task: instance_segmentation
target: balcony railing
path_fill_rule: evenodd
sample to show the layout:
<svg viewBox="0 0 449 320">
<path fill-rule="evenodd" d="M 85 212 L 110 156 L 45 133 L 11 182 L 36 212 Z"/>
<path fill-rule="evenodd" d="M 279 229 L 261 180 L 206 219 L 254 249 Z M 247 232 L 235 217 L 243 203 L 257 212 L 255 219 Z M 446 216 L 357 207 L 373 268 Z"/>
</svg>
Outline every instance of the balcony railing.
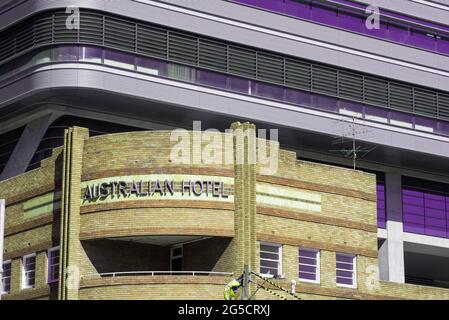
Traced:
<svg viewBox="0 0 449 320">
<path fill-rule="evenodd" d="M 207 276 L 211 275 L 216 276 L 231 276 L 234 274 L 231 272 L 226 272 L 204 271 L 172 271 L 137 271 L 115 272 L 101 273 L 82 275 L 81 280 L 101 278 L 104 277 L 111 277 L 113 278 L 121 276 L 150 275 L 148 276 L 163 275 L 180 275 L 203 276 Z"/>
</svg>

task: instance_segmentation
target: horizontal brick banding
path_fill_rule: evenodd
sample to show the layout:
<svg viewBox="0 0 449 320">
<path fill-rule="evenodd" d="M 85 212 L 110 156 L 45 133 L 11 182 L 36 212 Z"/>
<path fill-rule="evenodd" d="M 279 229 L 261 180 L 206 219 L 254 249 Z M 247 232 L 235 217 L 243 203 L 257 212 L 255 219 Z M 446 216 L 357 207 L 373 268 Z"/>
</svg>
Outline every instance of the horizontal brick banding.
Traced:
<svg viewBox="0 0 449 320">
<path fill-rule="evenodd" d="M 34 219 L 18 225 L 6 228 L 5 229 L 5 236 L 9 236 L 14 234 L 32 229 L 38 227 L 46 225 L 53 223 L 54 219 L 54 217 L 53 213 L 47 213 L 41 217 L 37 218 Z"/>
<path fill-rule="evenodd" d="M 20 300 L 37 299 L 47 297 L 51 296 L 50 295 L 50 287 L 49 285 L 47 286 L 42 288 L 38 288 L 26 289 L 20 292 L 21 293 L 3 295 L 1 300 Z"/>
<path fill-rule="evenodd" d="M 117 176 L 142 175 L 159 174 L 174 174 L 197 175 L 208 175 L 213 176 L 234 177 L 234 171 L 229 169 L 214 168 L 192 167 L 158 167 L 156 168 L 136 168 L 120 169 L 100 171 L 91 173 L 87 173 L 82 175 L 81 181 L 88 181 L 97 179 L 106 178 Z"/>
<path fill-rule="evenodd" d="M 257 213 L 259 214 L 278 217 L 297 220 L 305 221 L 342 227 L 360 230 L 377 233 L 377 225 L 351 221 L 349 220 L 323 216 L 310 213 L 282 209 L 266 207 L 262 206 L 257 206 Z"/>
<path fill-rule="evenodd" d="M 316 285 L 303 282 L 299 281 L 296 286 L 296 293 L 302 293 L 311 294 L 324 296 L 342 298 L 348 299 L 371 300 L 398 300 L 402 298 L 390 296 L 373 294 L 366 293 L 362 293 L 356 289 L 346 288 L 329 288 L 323 287 L 317 284 Z M 291 288 L 291 283 L 284 281 L 280 281 L 275 283 L 284 288 Z M 273 290 L 278 288 L 267 283 L 264 286 Z M 287 297 L 290 295 L 286 294 L 284 295 Z"/>
<path fill-rule="evenodd" d="M 290 237 L 278 236 L 275 235 L 258 233 L 257 238 L 258 241 L 263 241 L 295 246 L 301 246 L 319 249 L 336 252 L 342 252 L 369 257 L 377 258 L 378 255 L 377 250 L 372 250 L 343 245 L 307 240 Z"/>
<path fill-rule="evenodd" d="M 131 236 L 158 235 L 192 235 L 211 236 L 234 237 L 234 229 L 201 228 L 175 228 L 153 227 L 144 227 L 140 228 L 129 228 L 123 229 L 101 230 L 93 232 L 80 232 L 80 240 L 85 240 L 103 238 L 109 238 Z"/>
<path fill-rule="evenodd" d="M 134 276 L 128 276 L 106 277 L 94 279 L 82 279 L 80 283 L 80 288 L 100 287 L 104 286 L 125 285 L 157 284 L 203 284 L 224 285 L 230 281 L 230 277 L 226 276 L 216 276 L 198 275 L 194 276 L 190 275 L 157 275 L 153 276 L 149 275 L 136 275 Z"/>
<path fill-rule="evenodd" d="M 24 256 L 28 254 L 35 253 L 42 251 L 46 251 L 54 246 L 54 243 L 51 241 L 46 241 L 48 242 L 43 242 L 36 245 L 27 247 L 23 249 L 4 253 L 4 260 L 7 260 L 15 258 Z"/>
<path fill-rule="evenodd" d="M 129 201 L 120 201 L 101 204 L 89 205 L 81 206 L 80 213 L 84 214 L 105 211 L 119 210 L 122 209 L 145 208 L 186 208 L 209 209 L 234 210 L 234 203 L 229 202 L 217 201 L 195 200 L 133 200 Z"/>
<path fill-rule="evenodd" d="M 342 188 L 309 182 L 302 181 L 291 179 L 271 176 L 259 175 L 258 174 L 257 179 L 258 182 L 262 182 L 279 185 L 320 192 L 340 195 L 349 197 L 358 198 L 365 200 L 372 201 L 376 201 L 376 196 L 375 194 L 344 188 Z"/>
<path fill-rule="evenodd" d="M 51 192 L 55 190 L 56 186 L 60 185 L 61 181 L 56 181 L 49 184 L 44 185 L 38 188 L 36 188 L 31 191 L 30 191 L 16 195 L 16 196 L 5 199 L 6 205 L 7 206 L 15 204 L 19 202 L 25 201 L 38 196 Z"/>
</svg>

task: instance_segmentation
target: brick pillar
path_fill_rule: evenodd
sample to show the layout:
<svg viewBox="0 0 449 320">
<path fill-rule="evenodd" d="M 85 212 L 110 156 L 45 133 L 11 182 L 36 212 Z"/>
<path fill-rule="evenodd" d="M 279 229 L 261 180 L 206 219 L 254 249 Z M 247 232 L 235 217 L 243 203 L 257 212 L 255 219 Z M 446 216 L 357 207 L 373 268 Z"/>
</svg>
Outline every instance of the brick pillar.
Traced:
<svg viewBox="0 0 449 320">
<path fill-rule="evenodd" d="M 82 166 L 84 143 L 89 136 L 89 132 L 87 128 L 74 127 L 65 130 L 63 157 L 62 188 L 61 229 L 60 254 L 60 274 L 58 294 L 58 299 L 63 300 L 74 300 L 78 299 L 79 272 L 79 255 L 81 247 L 79 238 L 80 228 L 81 182 Z"/>
<path fill-rule="evenodd" d="M 36 273 L 35 284 L 35 288 L 45 288 L 47 285 L 47 275 L 48 271 L 47 264 L 47 251 L 41 251 L 36 253 Z"/>
<path fill-rule="evenodd" d="M 231 128 L 234 134 L 234 162 L 235 178 L 234 182 L 235 198 L 234 229 L 235 227 L 235 275 L 238 276 L 243 273 L 244 265 L 249 265 L 251 270 L 255 270 L 257 263 L 256 231 L 255 227 L 256 209 L 256 144 L 255 124 L 237 122 L 232 124 Z"/>
<path fill-rule="evenodd" d="M 13 294 L 18 294 L 21 292 L 22 288 L 22 259 L 21 257 L 18 257 L 11 259 L 11 289 L 10 293 Z"/>
</svg>

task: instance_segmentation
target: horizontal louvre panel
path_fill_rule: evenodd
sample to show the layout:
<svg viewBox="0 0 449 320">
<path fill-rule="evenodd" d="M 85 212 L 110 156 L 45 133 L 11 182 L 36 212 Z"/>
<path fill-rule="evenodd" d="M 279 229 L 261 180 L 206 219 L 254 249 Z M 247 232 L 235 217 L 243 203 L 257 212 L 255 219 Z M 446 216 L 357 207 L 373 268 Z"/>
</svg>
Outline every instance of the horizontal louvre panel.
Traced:
<svg viewBox="0 0 449 320">
<path fill-rule="evenodd" d="M 0 34 L 0 60 L 3 60 L 8 58 L 12 56 L 16 53 L 15 50 L 15 42 L 14 35 L 15 34 L 11 33 L 11 30 L 7 30 L 1 33 Z"/>
<path fill-rule="evenodd" d="M 40 45 L 47 44 L 52 42 L 53 18 L 53 14 L 51 13 L 45 13 L 43 14 L 39 14 L 35 19 L 35 43 L 36 45 Z"/>
<path fill-rule="evenodd" d="M 69 15 L 59 12 L 54 14 L 53 26 L 54 34 L 54 42 L 77 42 L 78 38 L 78 30 L 74 29 L 68 29 L 66 23 L 69 16 Z M 71 22 L 70 19 L 69 22 Z"/>
<path fill-rule="evenodd" d="M 145 26 L 139 24 L 137 27 L 137 52 L 151 56 L 159 57 L 163 58 L 167 58 L 167 30 L 155 27 L 151 27 Z"/>
<path fill-rule="evenodd" d="M 148 22 L 138 22 L 134 20 L 83 9 L 80 16 L 80 30 L 66 28 L 66 24 L 74 22 L 70 15 L 61 10 L 57 11 L 40 13 L 0 32 L 0 63 L 37 46 L 55 43 L 83 43 L 94 44 L 167 60 L 224 72 L 248 78 L 280 84 L 295 88 L 313 91 L 354 101 L 364 101 L 365 103 L 436 118 L 449 119 L 449 93 L 409 85 L 373 76 L 365 75 L 356 71 L 341 70 L 335 67 L 327 66 L 300 59 L 236 44 L 230 44 L 224 41 L 204 37 L 155 25 Z M 178 68 L 176 74 L 187 74 L 184 78 L 192 79 L 191 69 Z"/>
<path fill-rule="evenodd" d="M 430 116 L 434 117 L 437 116 L 436 95 L 436 93 L 434 92 L 429 91 L 420 89 L 415 89 L 414 93 L 415 105 L 415 112 L 421 114 Z"/>
<path fill-rule="evenodd" d="M 102 44 L 103 40 L 103 17 L 99 14 L 81 13 L 80 18 L 80 29 L 79 33 L 80 41 L 83 42 L 97 44 Z"/>
<path fill-rule="evenodd" d="M 133 23 L 114 18 L 106 17 L 105 20 L 105 28 L 104 45 L 128 51 L 135 51 L 135 24 Z"/>
<path fill-rule="evenodd" d="M 229 72 L 240 75 L 252 78 L 255 78 L 256 74 L 256 51 L 244 48 L 231 46 L 229 48 Z"/>
<path fill-rule="evenodd" d="M 390 107 L 398 110 L 411 112 L 413 109 L 412 87 L 404 85 L 395 83 L 390 83 Z"/>
<path fill-rule="evenodd" d="M 257 56 L 257 79 L 283 84 L 284 82 L 284 62 L 282 56 L 269 54 L 265 53 L 259 53 Z"/>
<path fill-rule="evenodd" d="M 19 52 L 30 48 L 34 46 L 34 21 L 30 20 L 32 21 L 26 21 L 25 23 L 18 26 L 15 31 L 16 33 L 16 52 Z"/>
<path fill-rule="evenodd" d="M 342 70 L 339 74 L 339 96 L 345 98 L 361 101 L 363 100 L 363 76 L 356 74 L 343 71 Z"/>
<path fill-rule="evenodd" d="M 449 120 L 449 95 L 445 94 L 439 94 L 438 97 L 438 105 L 439 117 L 443 119 Z"/>
<path fill-rule="evenodd" d="M 227 71 L 227 48 L 226 44 L 214 41 L 204 39 L 200 39 L 199 46 L 199 66 L 213 69 L 218 70 Z"/>
<path fill-rule="evenodd" d="M 182 62 L 195 65 L 197 64 L 197 59 L 198 51 L 197 38 L 181 33 L 169 32 L 169 59 L 176 61 Z"/>
<path fill-rule="evenodd" d="M 300 60 L 287 58 L 285 60 L 285 81 L 286 85 L 294 87 L 302 88 L 310 90 L 311 88 L 311 67 L 310 63 L 307 63 Z"/>
<path fill-rule="evenodd" d="M 312 65 L 312 90 L 333 95 L 337 95 L 337 71 L 334 69 L 322 66 Z"/>
<path fill-rule="evenodd" d="M 365 77 L 365 101 L 373 104 L 380 105 L 385 107 L 388 106 L 388 82 L 382 79 L 371 77 Z"/>
</svg>

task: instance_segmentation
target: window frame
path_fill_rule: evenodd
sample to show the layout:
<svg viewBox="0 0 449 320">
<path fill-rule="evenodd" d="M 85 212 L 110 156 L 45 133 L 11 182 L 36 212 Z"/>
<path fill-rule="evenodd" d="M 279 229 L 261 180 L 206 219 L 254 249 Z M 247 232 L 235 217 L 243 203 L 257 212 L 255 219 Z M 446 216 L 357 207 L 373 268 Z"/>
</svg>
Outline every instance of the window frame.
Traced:
<svg viewBox="0 0 449 320">
<path fill-rule="evenodd" d="M 353 254 L 343 253 L 337 252 L 336 255 L 335 266 L 336 276 L 335 278 L 337 287 L 352 288 L 354 289 L 357 288 L 357 260 L 357 256 Z M 339 270 L 343 271 L 347 271 L 349 270 L 337 269 L 337 255 L 339 255 L 352 258 L 352 263 L 353 267 L 352 274 L 352 285 L 345 284 L 341 284 L 337 282 L 337 271 Z"/>
<path fill-rule="evenodd" d="M 51 267 L 57 265 L 59 269 L 60 246 L 57 246 L 49 249 L 48 248 L 47 255 L 47 283 L 49 284 L 54 283 L 59 281 L 59 272 L 58 274 L 58 278 L 54 279 L 54 278 L 49 276 L 51 276 Z M 51 264 L 50 261 L 51 253 L 56 252 L 54 251 L 59 251 L 58 260 L 57 264 Z"/>
<path fill-rule="evenodd" d="M 3 261 L 2 266 L 2 273 L 0 281 L 0 295 L 3 295 L 10 294 L 11 290 L 11 286 L 12 270 L 12 260 L 11 259 Z M 9 291 L 5 291 L 4 288 L 4 283 L 3 281 L 5 277 L 4 276 L 4 270 L 5 272 L 4 266 L 5 264 L 9 264 L 10 266 L 9 271 L 10 269 L 10 274 L 8 278 L 10 279 L 10 287 Z"/>
<path fill-rule="evenodd" d="M 21 288 L 22 290 L 26 289 L 30 289 L 35 288 L 36 274 L 36 253 L 32 253 L 22 257 L 22 279 Z M 32 271 L 28 271 L 24 268 L 26 268 L 26 264 L 25 263 L 26 259 L 31 258 L 33 257 L 35 258 L 34 269 L 34 284 L 31 286 L 27 285 L 26 282 L 26 274 Z"/>
<path fill-rule="evenodd" d="M 303 247 L 299 247 L 298 250 L 298 278 L 300 282 L 306 282 L 311 283 L 320 284 L 321 276 L 320 278 L 321 269 L 320 265 L 321 259 L 320 260 L 321 253 L 321 249 Z M 304 279 L 300 278 L 299 273 L 300 275 L 299 267 L 300 263 L 299 258 L 300 260 L 300 253 L 301 249 L 303 250 L 314 251 L 316 255 L 315 254 L 316 264 L 316 280 Z M 306 265 L 308 264 L 304 264 L 302 265 Z M 310 266 L 312 265 L 307 265 Z"/>
<path fill-rule="evenodd" d="M 259 246 L 259 271 L 262 276 L 272 278 L 276 277 L 278 278 L 282 278 L 284 277 L 282 272 L 283 270 L 283 266 L 282 262 L 283 258 L 283 245 L 278 243 L 274 243 L 270 242 L 260 241 Z M 261 260 L 276 261 L 274 260 L 269 259 L 261 258 L 260 252 L 261 253 L 260 247 L 263 245 L 277 247 L 278 249 L 279 260 L 277 261 L 278 265 L 278 271 L 277 275 L 267 274 L 265 274 L 260 271 L 261 267 Z"/>
<path fill-rule="evenodd" d="M 173 260 L 176 259 L 181 259 L 181 271 L 182 271 L 183 263 L 183 256 L 184 252 L 183 248 L 183 244 L 178 244 L 180 245 L 174 245 L 171 247 L 170 248 L 170 271 L 175 271 L 173 272 L 180 271 L 180 270 L 173 270 Z M 177 255 L 174 255 L 174 250 L 180 248 L 181 250 L 181 254 Z"/>
</svg>

